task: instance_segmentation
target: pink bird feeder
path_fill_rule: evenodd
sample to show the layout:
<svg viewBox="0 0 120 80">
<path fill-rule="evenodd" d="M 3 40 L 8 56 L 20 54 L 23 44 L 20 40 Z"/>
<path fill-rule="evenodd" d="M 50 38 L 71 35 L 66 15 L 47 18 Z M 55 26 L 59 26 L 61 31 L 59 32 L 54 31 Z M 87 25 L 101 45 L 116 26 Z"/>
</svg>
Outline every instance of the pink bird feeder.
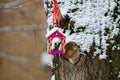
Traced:
<svg viewBox="0 0 120 80">
<path fill-rule="evenodd" d="M 47 49 L 49 50 L 47 50 L 49 54 L 61 54 L 65 53 L 65 44 L 66 36 L 58 29 L 60 28 L 55 27 L 50 31 L 48 32 L 46 36 L 48 41 L 48 45 L 47 46 L 49 47 Z"/>
</svg>

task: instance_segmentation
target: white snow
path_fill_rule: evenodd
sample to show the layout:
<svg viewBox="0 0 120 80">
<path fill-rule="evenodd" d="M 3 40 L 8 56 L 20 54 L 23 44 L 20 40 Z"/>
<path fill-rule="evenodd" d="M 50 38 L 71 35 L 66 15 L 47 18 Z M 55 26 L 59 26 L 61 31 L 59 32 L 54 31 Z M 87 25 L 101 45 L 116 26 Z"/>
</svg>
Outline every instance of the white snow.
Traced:
<svg viewBox="0 0 120 80">
<path fill-rule="evenodd" d="M 99 56 L 99 59 L 106 59 L 107 57 L 107 55 L 105 54 L 103 54 Z"/>
<path fill-rule="evenodd" d="M 41 61 L 43 65 L 45 65 L 53 67 L 53 62 L 52 64 L 53 56 L 53 55 L 46 53 L 48 52 L 43 52 L 41 57 Z"/>
<path fill-rule="evenodd" d="M 109 60 L 110 64 L 112 61 L 113 60 Z"/>
<path fill-rule="evenodd" d="M 55 80 L 55 76 L 54 74 L 51 78 L 51 80 Z"/>
<path fill-rule="evenodd" d="M 116 46 L 114 46 L 113 45 L 112 50 L 115 50 Z"/>
<path fill-rule="evenodd" d="M 120 77 L 120 71 L 118 77 L 119 79 Z"/>
<path fill-rule="evenodd" d="M 80 49 L 83 51 L 87 51 L 88 53 L 93 42 L 94 39 L 96 46 L 101 46 L 101 49 L 98 49 L 98 47 L 96 47 L 95 55 L 99 53 L 99 54 L 103 54 L 98 57 L 101 59 L 107 58 L 106 51 L 108 45 L 106 41 L 109 39 L 113 38 L 120 30 L 116 27 L 117 25 L 116 21 L 117 22 L 119 20 L 120 16 L 119 15 L 115 22 L 113 20 L 112 16 L 114 7 L 116 6 L 116 2 L 115 4 L 114 0 L 83 0 L 83 4 L 78 4 L 76 3 L 77 1 L 82 2 L 79 0 L 59 0 L 57 1 L 62 3 L 63 4 L 59 4 L 59 7 L 61 12 L 63 16 L 67 14 L 69 15 L 72 21 L 75 21 L 74 27 L 75 25 L 74 31 L 78 30 L 76 29 L 82 26 L 83 27 L 85 27 L 85 30 L 78 33 L 75 33 L 71 35 L 69 35 L 70 31 L 68 29 L 65 34 L 67 36 L 66 41 L 67 44 L 70 41 L 76 42 L 79 46 L 80 44 Z M 49 10 L 48 20 L 47 20 L 49 27 L 52 23 L 51 24 L 52 18 L 52 8 L 50 9 L 49 7 L 48 11 Z M 104 35 L 106 27 L 107 28 L 108 28 L 110 32 L 110 34 Z M 72 9 L 76 9 L 76 8 L 78 9 L 74 12 L 72 12 Z M 106 13 L 107 13 L 107 16 L 103 15 Z M 109 13 L 108 11 L 109 9 Z M 101 43 L 100 41 L 101 39 Z"/>
<path fill-rule="evenodd" d="M 59 28 L 55 27 L 53 29 L 47 32 L 46 37 L 47 38 L 48 37 L 57 30 L 59 30 Z"/>
<path fill-rule="evenodd" d="M 120 50 L 120 47 L 118 47 L 118 50 Z"/>
<path fill-rule="evenodd" d="M 58 31 L 63 35 L 65 36 L 66 35 L 62 33 L 60 28 L 56 27 L 53 28 L 53 29 L 47 32 L 46 37 L 47 38 L 48 37 L 56 31 Z"/>
</svg>

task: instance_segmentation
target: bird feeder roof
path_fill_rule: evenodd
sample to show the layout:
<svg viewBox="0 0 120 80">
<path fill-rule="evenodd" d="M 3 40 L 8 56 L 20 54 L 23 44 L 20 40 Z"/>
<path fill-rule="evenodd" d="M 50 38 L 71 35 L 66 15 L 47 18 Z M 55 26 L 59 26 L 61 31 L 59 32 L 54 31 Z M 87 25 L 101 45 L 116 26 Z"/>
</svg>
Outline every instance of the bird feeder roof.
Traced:
<svg viewBox="0 0 120 80">
<path fill-rule="evenodd" d="M 47 38 L 53 34 L 57 31 L 65 37 L 65 33 L 64 35 L 60 30 L 60 28 L 56 27 L 55 27 L 49 31 L 46 35 L 46 39 Z"/>
</svg>

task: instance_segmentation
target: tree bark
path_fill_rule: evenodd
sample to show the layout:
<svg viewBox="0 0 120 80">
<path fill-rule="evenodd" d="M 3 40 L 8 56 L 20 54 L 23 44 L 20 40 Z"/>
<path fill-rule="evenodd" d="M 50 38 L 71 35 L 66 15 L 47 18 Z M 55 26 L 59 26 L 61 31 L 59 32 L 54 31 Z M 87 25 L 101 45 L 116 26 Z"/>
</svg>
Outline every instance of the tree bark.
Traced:
<svg viewBox="0 0 120 80">
<path fill-rule="evenodd" d="M 120 37 L 117 37 L 120 35 L 116 36 L 116 38 L 114 38 L 116 42 L 111 44 L 110 42 L 110 44 L 107 48 L 107 53 L 108 57 L 105 59 L 100 60 L 98 55 L 95 57 L 93 57 L 93 54 L 95 50 L 95 46 L 94 42 L 90 49 L 90 52 L 85 54 L 80 54 L 80 58 L 78 63 L 74 65 L 75 64 L 72 64 L 63 57 L 62 58 L 62 54 L 60 58 L 58 56 L 56 60 L 60 60 L 56 63 L 61 65 L 58 65 L 60 66 L 56 68 L 57 70 L 55 71 L 60 71 L 54 74 L 59 78 L 54 79 L 57 80 L 119 80 L 119 77 L 118 77 L 120 69 L 120 58 L 119 60 L 120 56 L 120 50 L 114 49 L 116 50 L 112 50 L 112 47 L 116 44 L 114 43 L 119 44 L 120 42 Z M 112 62 L 110 61 L 111 59 L 112 61 Z M 56 64 L 55 61 L 54 64 Z"/>
</svg>

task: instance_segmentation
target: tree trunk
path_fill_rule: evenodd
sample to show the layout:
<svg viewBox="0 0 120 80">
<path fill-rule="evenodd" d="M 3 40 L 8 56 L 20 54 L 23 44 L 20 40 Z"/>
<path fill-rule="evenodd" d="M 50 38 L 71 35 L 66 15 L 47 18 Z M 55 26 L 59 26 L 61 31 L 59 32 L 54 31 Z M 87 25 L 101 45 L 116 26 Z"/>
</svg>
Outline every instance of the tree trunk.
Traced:
<svg viewBox="0 0 120 80">
<path fill-rule="evenodd" d="M 98 67 L 97 68 L 97 64 L 94 64 L 99 62 L 97 59 L 93 61 L 91 58 L 91 56 L 83 55 L 81 53 L 80 58 L 80 59 L 78 63 L 74 65 L 65 60 L 61 58 L 61 60 L 59 61 L 61 61 L 60 76 L 61 80 L 100 80 L 102 79 L 98 79 L 98 75 L 100 77 L 102 74 Z"/>
<path fill-rule="evenodd" d="M 118 75 L 119 75 L 120 67 L 120 58 L 119 60 L 120 56 L 120 50 L 113 50 L 113 52 L 109 46 L 108 49 L 107 53 L 109 54 L 107 59 L 98 60 L 100 59 L 98 57 L 94 57 L 93 59 L 92 51 L 86 55 L 82 55 L 81 53 L 80 58 L 80 59 L 78 63 L 75 65 L 72 64 L 66 60 L 62 58 L 60 58 L 60 63 L 61 65 L 59 69 L 60 77 L 59 75 L 60 79 L 61 80 L 119 80 Z M 109 61 L 112 60 L 112 62 Z"/>
<path fill-rule="evenodd" d="M 106 48 L 108 48 L 107 51 L 108 56 L 107 59 L 104 59 L 100 60 L 99 58 L 99 54 L 95 57 L 93 57 L 93 54 L 95 50 L 94 46 L 95 46 L 94 42 L 90 49 L 90 52 L 83 55 L 82 53 L 80 56 L 80 58 L 78 63 L 74 65 L 75 64 L 72 64 L 61 56 L 61 57 L 55 60 L 59 60 L 59 62 L 58 62 L 60 65 L 57 69 L 56 71 L 59 71 L 59 73 L 55 73 L 55 76 L 60 77 L 54 80 L 119 80 L 119 77 L 118 77 L 120 69 L 120 58 L 119 60 L 120 56 L 120 50 L 114 49 L 116 50 L 112 50 L 112 48 L 116 42 L 116 44 L 119 44 L 120 43 L 120 39 L 119 35 L 117 36 L 115 36 L 117 37 L 113 39 L 115 39 L 115 43 L 110 43 L 110 45 Z M 55 62 L 54 64 L 56 64 Z"/>
</svg>

